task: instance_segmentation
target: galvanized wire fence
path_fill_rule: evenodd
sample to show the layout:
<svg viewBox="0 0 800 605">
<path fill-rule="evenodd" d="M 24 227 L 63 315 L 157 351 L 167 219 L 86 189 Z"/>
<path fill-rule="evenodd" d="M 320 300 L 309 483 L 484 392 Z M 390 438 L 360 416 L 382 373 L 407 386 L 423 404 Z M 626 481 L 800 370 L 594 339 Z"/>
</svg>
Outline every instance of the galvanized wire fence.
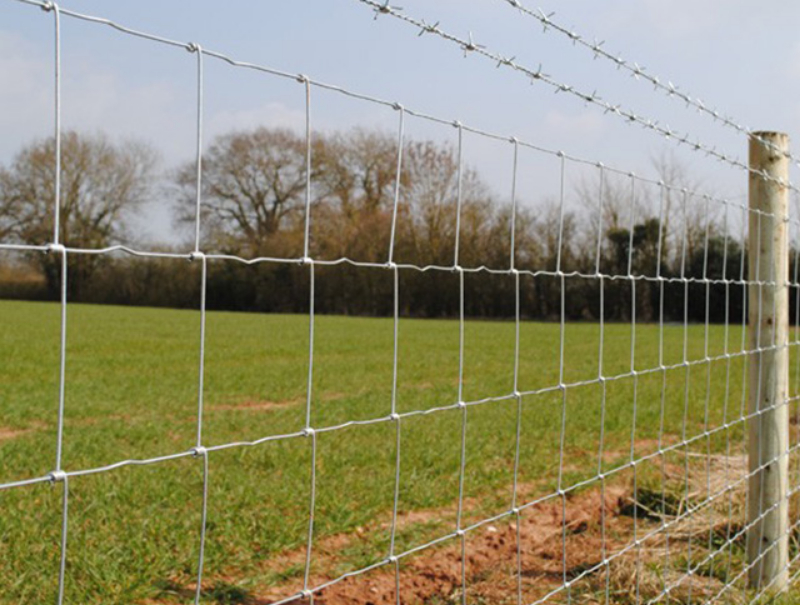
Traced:
<svg viewBox="0 0 800 605">
<path fill-rule="evenodd" d="M 770 298 L 773 309 L 762 305 L 763 292 L 793 292 L 796 297 L 794 324 L 800 326 L 800 288 L 796 255 L 792 275 L 745 273 L 767 225 L 798 233 L 798 217 L 752 207 L 539 146 L 519 138 L 492 132 L 268 66 L 241 61 L 195 43 L 180 42 L 46 2 L 18 0 L 44 10 L 54 23 L 55 61 L 55 171 L 52 240 L 33 244 L 0 241 L 0 251 L 53 255 L 61 260 L 61 310 L 59 395 L 52 414 L 57 418 L 56 454 L 51 473 L 35 477 L 0 476 L 0 491 L 48 483 L 63 485 L 57 603 L 63 603 L 70 548 L 68 525 L 71 482 L 84 476 L 184 458 L 198 458 L 204 470 L 194 602 L 203 600 L 206 533 L 209 523 L 209 470 L 218 451 L 261 447 L 272 441 L 305 440 L 310 450 L 308 515 L 302 589 L 274 600 L 278 604 L 326 598 L 337 585 L 378 570 L 396 576 L 391 600 L 410 603 L 418 596 L 403 594 L 403 565 L 416 556 L 455 543 L 461 554 L 460 588 L 455 599 L 470 603 L 470 538 L 503 522 L 516 528 L 515 588 L 505 601 L 520 603 L 589 602 L 757 602 L 797 571 L 798 550 L 794 548 L 764 582 L 759 581 L 765 561 L 794 539 L 800 518 L 794 513 L 779 535 L 765 536 L 766 522 L 796 503 L 800 485 L 796 468 L 788 470 L 778 499 L 762 495 L 745 505 L 742 498 L 750 484 L 797 459 L 798 439 L 770 457 L 758 456 L 748 469 L 742 467 L 747 427 L 799 401 L 797 380 L 767 406 L 748 407 L 745 365 L 760 384 L 769 354 L 788 356 L 800 342 L 796 328 L 790 341 L 778 328 L 778 320 L 748 343 L 746 311 L 737 325 L 729 313 L 732 297 L 740 298 L 752 318 L 776 317 L 779 295 Z M 181 254 L 116 246 L 100 248 L 65 246 L 60 239 L 61 187 L 61 18 L 92 22 L 196 57 L 196 192 L 193 248 Z M 74 468 L 63 455 L 68 323 L 68 257 L 120 253 L 145 259 L 186 259 L 200 266 L 201 286 L 197 381 L 196 442 L 193 448 L 147 459 L 128 459 L 93 468 Z M 206 250 L 203 244 L 204 67 L 210 60 L 273 78 L 296 81 L 305 97 L 305 194 L 303 251 L 301 257 L 244 257 Z M 204 391 L 208 261 L 306 267 L 310 292 L 308 320 L 309 345 L 305 422 L 291 432 L 214 445 L 204 442 Z M 397 112 L 396 174 L 390 235 L 382 263 L 353 258 L 315 258 L 312 236 L 313 102 L 321 89 Z M 344 265 L 391 274 L 393 286 L 393 359 L 390 407 L 385 415 L 327 425 L 314 424 L 315 318 L 315 279 L 320 268 Z M 320 582 L 314 579 L 318 436 L 368 424 L 394 427 L 394 481 L 388 551 L 379 561 Z M 454 128 L 458 165 L 453 263 L 427 266 L 398 262 L 395 254 L 407 120 L 413 118 Z M 412 272 L 457 276 L 459 293 L 457 398 L 429 408 L 400 411 L 398 404 L 398 368 L 401 363 L 401 274 Z M 404 447 L 403 429 L 412 417 L 459 413 L 461 430 L 455 527 L 412 549 L 397 547 Z M 507 145 L 512 211 L 507 267 L 463 263 L 461 235 L 465 133 Z M 513 382 L 507 390 L 475 401 L 465 398 L 465 277 L 497 275 L 514 283 L 514 319 Z M 470 414 L 476 409 L 510 404 L 517 408 L 511 500 L 501 513 L 469 522 L 465 485 Z M 392 16 L 523 75 L 733 167 L 772 186 L 797 191 L 787 180 L 658 123 L 518 62 L 379 1 L 359 0 L 381 15 Z M 559 163 L 559 184 L 556 256 L 553 266 L 533 266 L 520 260 L 517 235 L 519 155 L 523 150 Z M 522 280 L 552 280 L 560 293 L 558 379 L 541 388 L 524 389 L 520 381 L 521 327 L 526 320 L 520 295 Z M 534 412 L 542 396 L 556 396 L 561 405 L 560 444 L 553 476 L 530 494 L 520 488 L 523 416 Z M 567 282 L 583 280 L 597 284 L 599 313 L 597 358 L 590 378 L 569 379 Z M 571 172 L 590 171 L 596 186 L 594 269 L 569 269 L 563 257 L 563 232 Z M 572 394 L 589 387 L 597 389 L 599 412 L 596 472 L 581 480 L 572 480 L 566 438 Z M 514 0 L 507 3 L 687 104 L 775 151 L 772 142 L 643 70 L 556 24 L 551 16 L 530 11 Z M 560 558 L 549 581 L 528 575 L 526 559 L 535 546 L 522 540 L 523 525 L 546 505 L 559 509 Z M 600 494 L 599 516 L 591 520 L 601 537 L 594 562 L 579 568 L 572 566 L 575 528 L 566 511 L 576 494 L 594 490 Z M 605 296 L 625 290 L 630 319 L 630 361 L 626 372 L 608 372 Z M 602 252 L 608 227 L 604 209 L 612 183 L 624 190 L 628 238 L 623 267 L 604 267 Z M 644 268 L 634 262 L 635 228 L 643 208 L 638 188 L 656 190 L 657 235 L 651 264 Z M 623 461 L 607 464 L 606 417 L 620 404 L 631 412 L 630 451 Z M 637 412 L 643 404 L 642 381 L 660 381 L 658 437 L 643 450 Z M 643 296 L 653 297 L 658 331 L 656 363 L 637 355 L 638 311 Z M 629 534 L 611 536 L 608 489 L 623 480 L 628 482 Z M 705 306 L 702 355 L 693 355 L 690 345 L 690 302 L 699 291 Z M 714 345 L 709 306 L 712 288 L 724 289 L 725 311 L 721 350 Z M 666 392 L 676 375 L 683 387 L 681 428 L 677 436 L 666 429 L 670 413 Z M 665 325 L 665 291 L 682 289 L 683 321 L 677 326 Z M 698 219 L 704 255 L 699 275 L 689 272 L 689 235 Z M 698 424 L 690 419 L 690 389 L 702 372 L 703 418 Z M 719 267 L 708 262 L 712 223 L 722 236 L 722 261 Z M 756 553 L 748 559 L 735 556 L 746 536 L 758 534 Z M 682 332 L 677 361 L 668 353 L 666 331 Z M 614 384 L 630 385 L 630 397 L 622 401 L 607 398 Z M 668 247 L 681 270 L 674 274 L 663 270 Z M 712 393 L 712 373 L 721 371 L 723 393 Z M 633 569 L 622 591 L 615 569 Z M 718 583 L 697 584 L 714 569 Z M 738 272 L 731 274 L 729 254 L 735 254 Z M 733 248 L 734 239 L 751 245 Z"/>
</svg>

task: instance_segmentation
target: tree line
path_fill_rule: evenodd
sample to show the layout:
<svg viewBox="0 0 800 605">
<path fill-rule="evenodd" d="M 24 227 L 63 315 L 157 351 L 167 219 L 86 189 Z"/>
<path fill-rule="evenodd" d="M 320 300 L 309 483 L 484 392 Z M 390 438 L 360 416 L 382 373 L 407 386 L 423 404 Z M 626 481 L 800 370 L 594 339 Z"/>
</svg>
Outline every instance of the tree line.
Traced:
<svg viewBox="0 0 800 605">
<path fill-rule="evenodd" d="M 669 158 L 656 161 L 655 170 L 668 186 L 661 199 L 630 191 L 625 178 L 575 182 L 569 193 L 570 204 L 562 209 L 556 199 L 519 200 L 516 208 L 493 192 L 477 169 L 460 165 L 454 147 L 431 141 L 407 141 L 400 151 L 395 138 L 380 131 L 358 130 L 312 136 L 310 175 L 305 138 L 288 129 L 261 127 L 217 136 L 202 155 L 201 249 L 234 256 L 301 259 L 306 239 L 306 207 L 310 208 L 308 241 L 312 258 L 387 263 L 392 239 L 392 261 L 417 267 L 454 265 L 458 229 L 460 267 L 509 270 L 514 226 L 514 266 L 520 270 L 520 311 L 525 318 L 556 319 L 563 313 L 569 320 L 598 320 L 602 307 L 606 320 L 658 320 L 663 308 L 664 321 L 741 321 L 745 291 L 741 285 L 721 283 L 722 278 L 738 280 L 746 263 L 743 244 L 704 199 L 675 193 L 690 182 L 688 173 Z M 67 132 L 61 136 L 60 241 L 68 247 L 95 249 L 121 243 L 137 245 L 128 224 L 148 199 L 159 199 L 170 205 L 174 222 L 193 234 L 197 194 L 195 162 L 164 172 L 152 147 L 131 141 L 113 141 L 104 135 Z M 133 257 L 118 253 L 68 255 L 68 294 L 71 301 L 197 308 L 200 294 L 199 265 L 181 259 Z M 52 240 L 56 145 L 52 138 L 31 142 L 0 170 L 0 242 L 42 244 Z M 298 263 L 245 263 L 216 259 L 208 261 L 207 289 L 209 309 L 307 313 L 309 306 L 309 268 Z M 392 271 L 344 264 L 315 268 L 315 311 L 359 315 L 391 315 L 394 303 Z M 456 317 L 459 310 L 459 277 L 453 271 L 405 269 L 400 270 L 400 307 L 404 316 Z M 57 299 L 60 285 L 60 258 L 36 252 L 13 264 L 9 253 L 0 257 L 7 267 L 0 271 L 0 297 Z M 472 317 L 502 318 L 516 314 L 515 276 L 484 271 L 465 273 L 465 312 Z M 158 246 L 159 250 L 185 252 L 193 248 L 192 244 Z"/>
</svg>

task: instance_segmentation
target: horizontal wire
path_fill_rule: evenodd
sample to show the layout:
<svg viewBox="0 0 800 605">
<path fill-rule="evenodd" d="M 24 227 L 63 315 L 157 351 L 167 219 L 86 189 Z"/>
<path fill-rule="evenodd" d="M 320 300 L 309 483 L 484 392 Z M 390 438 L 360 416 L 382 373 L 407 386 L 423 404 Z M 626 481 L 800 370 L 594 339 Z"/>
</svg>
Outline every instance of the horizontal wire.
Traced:
<svg viewBox="0 0 800 605">
<path fill-rule="evenodd" d="M 358 268 L 366 268 L 387 270 L 400 269 L 424 273 L 432 272 L 456 273 L 461 272 L 473 274 L 478 273 L 512 276 L 517 274 L 533 278 L 545 277 L 558 278 L 562 277 L 609 281 L 662 283 L 669 284 L 691 284 L 745 286 L 771 286 L 778 285 L 799 286 L 800 282 L 788 281 L 782 283 L 768 280 L 751 280 L 731 278 L 688 277 L 639 274 L 609 274 L 601 272 L 564 271 L 540 269 L 498 269 L 485 266 L 419 265 L 408 263 L 395 263 L 360 261 L 345 257 L 330 260 L 307 257 L 288 258 L 284 257 L 262 257 L 246 258 L 235 255 L 191 252 L 169 252 L 137 250 L 128 246 L 117 245 L 98 249 L 62 247 L 70 255 L 98 255 L 120 252 L 136 257 L 147 258 L 161 258 L 193 261 L 202 256 L 209 260 L 219 260 L 237 262 L 247 265 L 266 263 L 300 265 L 315 265 L 325 267 L 347 265 Z M 50 253 L 52 249 L 51 245 L 0 244 L 0 250 Z"/>
<path fill-rule="evenodd" d="M 349 422 L 317 428 L 304 429 L 290 433 L 268 436 L 251 441 L 240 441 L 205 447 L 208 452 L 219 451 L 240 447 L 251 447 L 270 442 L 309 436 L 314 433 L 322 433 L 333 432 L 355 426 L 368 426 L 437 413 L 484 405 L 494 402 L 515 401 L 521 397 L 529 397 L 601 383 L 654 372 L 660 372 L 695 365 L 711 364 L 714 358 L 684 362 L 673 367 L 668 366 L 595 379 L 556 386 L 463 402 L 421 410 L 414 410 L 371 419 Z M 709 438 L 713 435 L 800 399 L 800 395 L 796 397 L 791 397 L 713 428 L 704 430 L 692 437 L 662 448 L 638 459 L 629 460 L 626 464 L 619 466 L 588 481 L 609 476 L 635 466 L 656 457 L 687 446 L 699 440 Z M 97 474 L 130 466 L 145 466 L 178 459 L 197 456 L 197 447 L 181 452 L 142 459 L 127 459 L 106 465 L 73 471 L 59 470 L 57 474 L 69 477 L 76 477 Z M 0 484 L 0 491 L 54 480 L 55 473 L 50 473 L 44 476 Z M 755 353 L 755 350 L 738 353 L 730 353 L 719 357 L 718 360 Z M 773 347 L 765 347 L 759 351 L 777 350 L 790 347 L 777 344 Z M 583 486 L 587 482 L 580 482 L 576 486 Z"/>
</svg>

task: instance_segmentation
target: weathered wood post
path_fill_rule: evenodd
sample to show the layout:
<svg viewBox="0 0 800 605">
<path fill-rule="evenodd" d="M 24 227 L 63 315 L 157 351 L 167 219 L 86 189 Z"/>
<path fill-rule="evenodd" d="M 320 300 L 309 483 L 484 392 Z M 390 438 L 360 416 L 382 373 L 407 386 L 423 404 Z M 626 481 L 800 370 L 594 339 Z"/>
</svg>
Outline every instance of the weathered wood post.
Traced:
<svg viewBox="0 0 800 605">
<path fill-rule="evenodd" d="M 749 395 L 748 444 L 749 468 L 747 549 L 750 587 L 760 590 L 782 591 L 788 582 L 788 449 L 789 445 L 788 370 L 788 226 L 786 220 L 788 213 L 788 135 L 776 132 L 758 132 L 749 138 L 749 235 L 748 239 L 749 273 L 748 297 L 749 317 Z"/>
</svg>

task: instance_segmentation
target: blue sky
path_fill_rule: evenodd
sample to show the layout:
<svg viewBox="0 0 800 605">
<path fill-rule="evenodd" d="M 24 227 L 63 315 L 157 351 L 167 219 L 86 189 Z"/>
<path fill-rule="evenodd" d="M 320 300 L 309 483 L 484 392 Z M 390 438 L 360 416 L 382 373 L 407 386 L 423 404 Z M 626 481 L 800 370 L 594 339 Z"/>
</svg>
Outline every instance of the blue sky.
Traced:
<svg viewBox="0 0 800 605">
<path fill-rule="evenodd" d="M 418 110 L 636 172 L 653 176 L 652 157 L 673 153 L 693 179 L 714 194 L 742 200 L 746 189 L 746 173 L 725 167 L 589 105 L 485 61 L 429 34 L 418 38 L 416 30 L 388 16 L 378 18 L 358 0 L 176 1 L 105 2 L 98 0 L 66 0 L 60 5 L 181 41 L 192 41 L 242 60 L 259 63 L 393 101 Z M 542 0 L 525 4 L 555 13 L 554 19 L 589 38 L 605 40 L 605 48 L 639 64 L 750 127 L 797 133 L 800 122 L 800 41 L 794 32 L 800 20 L 800 3 L 744 0 L 629 0 L 557 2 Z M 155 145 L 168 167 L 191 159 L 194 152 L 195 104 L 195 58 L 185 51 L 135 39 L 102 26 L 63 18 L 63 126 L 138 138 Z M 512 9 L 505 0 L 396 0 L 405 12 L 465 38 L 471 32 L 476 42 L 533 68 L 540 64 L 552 77 L 692 135 L 726 152 L 746 157 L 746 140 L 625 74 L 554 33 L 543 33 L 540 24 Z M 25 141 L 52 133 L 52 14 L 13 0 L 0 0 L 0 162 L 7 162 Z M 295 82 L 253 73 L 206 60 L 206 141 L 223 132 L 260 125 L 303 127 L 303 87 Z M 358 126 L 396 131 L 397 112 L 330 93 L 313 93 L 314 127 L 330 131 Z M 466 136 L 464 157 L 504 196 L 509 188 L 511 146 Z M 521 163 L 523 197 L 551 196 L 556 187 L 552 160 L 532 156 Z M 408 136 L 454 141 L 455 129 L 408 120 Z M 155 236 L 168 236 L 163 204 L 156 201 L 141 223 Z"/>
</svg>

